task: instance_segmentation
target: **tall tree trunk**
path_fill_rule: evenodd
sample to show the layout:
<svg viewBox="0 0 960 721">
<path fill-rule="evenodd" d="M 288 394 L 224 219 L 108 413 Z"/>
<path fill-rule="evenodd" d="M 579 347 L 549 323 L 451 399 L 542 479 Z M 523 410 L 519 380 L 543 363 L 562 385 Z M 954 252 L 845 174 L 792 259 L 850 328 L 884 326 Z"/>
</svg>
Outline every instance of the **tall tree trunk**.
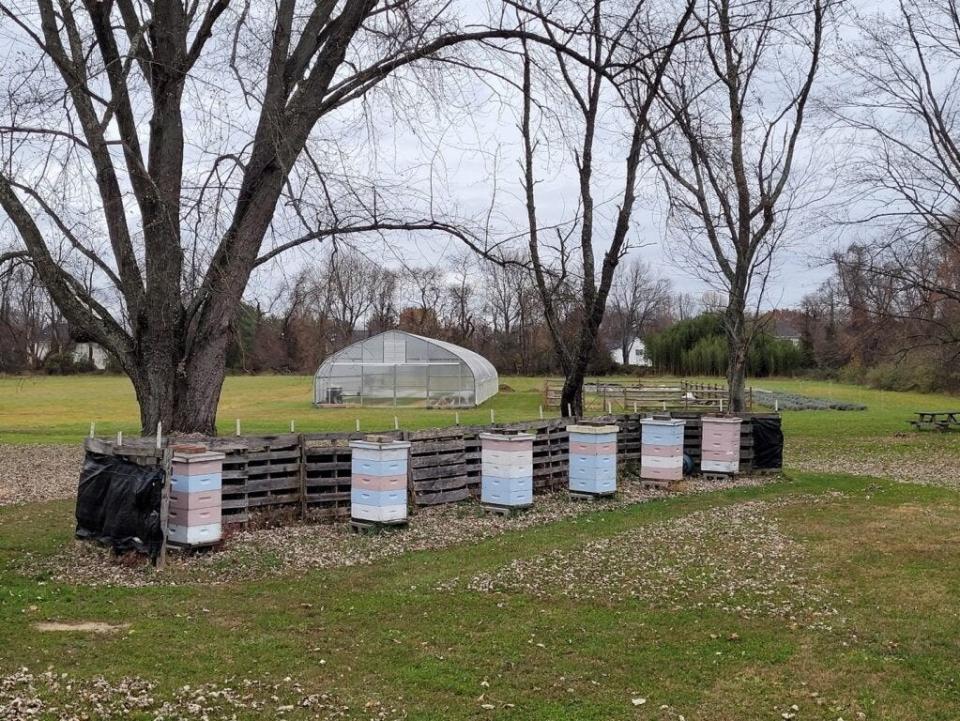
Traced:
<svg viewBox="0 0 960 721">
<path fill-rule="evenodd" d="M 583 384 L 585 379 L 586 367 L 581 367 L 577 363 L 577 367 L 566 373 L 561 395 L 561 417 L 583 417 Z"/>
<path fill-rule="evenodd" d="M 730 299 L 725 316 L 725 325 L 727 341 L 728 357 L 727 375 L 728 391 L 728 408 L 730 412 L 741 412 L 745 410 L 744 391 L 748 349 L 748 336 L 746 328 L 745 309 L 745 301 L 741 293 L 731 291 Z"/>
<path fill-rule="evenodd" d="M 141 412 L 141 431 L 143 435 L 154 435 L 160 423 L 164 432 L 194 433 L 216 435 L 216 415 L 225 375 L 226 356 L 229 334 L 224 332 L 209 338 L 185 357 L 178 353 L 161 354 L 155 353 L 139 359 L 138 367 L 128 372 L 132 380 Z"/>
</svg>

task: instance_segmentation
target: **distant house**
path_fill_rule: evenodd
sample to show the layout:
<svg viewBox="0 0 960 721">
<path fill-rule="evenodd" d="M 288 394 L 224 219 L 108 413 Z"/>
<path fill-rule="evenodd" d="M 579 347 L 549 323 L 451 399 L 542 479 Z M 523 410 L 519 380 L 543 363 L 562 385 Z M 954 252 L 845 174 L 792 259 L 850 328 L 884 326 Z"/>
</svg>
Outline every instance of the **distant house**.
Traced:
<svg viewBox="0 0 960 721">
<path fill-rule="evenodd" d="M 93 342 L 72 340 L 65 324 L 59 323 L 44 327 L 36 340 L 31 344 L 30 351 L 37 365 L 41 365 L 51 354 L 62 353 L 69 353 L 74 362 L 89 362 L 95 370 L 106 370 L 109 356 L 107 351 L 100 345 Z"/>
<path fill-rule="evenodd" d="M 73 359 L 78 362 L 86 360 L 90 362 L 95 369 L 104 371 L 107 367 L 109 357 L 107 352 L 101 345 L 91 342 L 78 342 L 74 344 L 71 352 Z"/>
<path fill-rule="evenodd" d="M 634 338 L 631 342 L 628 348 L 628 358 L 624 362 L 622 347 L 618 345 L 610 349 L 610 356 L 613 362 L 623 365 L 645 366 L 650 366 L 651 362 L 647 355 L 644 341 L 638 338 Z"/>
<path fill-rule="evenodd" d="M 777 318 L 774 323 L 773 330 L 773 335 L 775 339 L 788 342 L 795 346 L 799 346 L 801 342 L 801 334 L 799 330 L 788 321 L 781 318 Z"/>
</svg>

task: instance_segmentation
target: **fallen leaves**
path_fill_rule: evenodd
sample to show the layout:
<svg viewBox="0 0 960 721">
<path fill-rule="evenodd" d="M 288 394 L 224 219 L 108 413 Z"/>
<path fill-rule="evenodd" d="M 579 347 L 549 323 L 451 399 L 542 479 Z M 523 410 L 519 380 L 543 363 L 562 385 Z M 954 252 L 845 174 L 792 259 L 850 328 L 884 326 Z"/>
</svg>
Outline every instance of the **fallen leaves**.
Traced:
<svg viewBox="0 0 960 721">
<path fill-rule="evenodd" d="M 522 530 L 603 510 L 610 510 L 665 497 L 666 492 L 642 489 L 638 482 L 623 482 L 616 498 L 588 503 L 571 501 L 566 492 L 538 495 L 534 506 L 524 513 L 510 517 L 484 514 L 477 503 L 449 505 L 417 510 L 408 526 L 402 530 L 370 536 L 351 533 L 346 523 L 320 524 L 299 523 L 273 528 L 238 531 L 230 535 L 224 551 L 204 554 L 168 555 L 168 570 L 160 574 L 148 566 L 135 567 L 118 563 L 108 550 L 89 543 L 69 543 L 57 556 L 36 556 L 26 553 L 15 563 L 22 572 L 30 574 L 47 573 L 54 581 L 93 586 L 141 586 L 188 582 L 205 583 L 224 583 L 319 569 L 370 564 L 414 551 L 440 549 L 459 544 L 477 542 L 506 532 Z M 683 493 L 697 493 L 769 483 L 777 478 L 740 476 L 724 482 L 690 480 Z"/>
<path fill-rule="evenodd" d="M 829 629 L 843 622 L 836 609 L 841 600 L 818 580 L 800 545 L 782 533 L 771 510 L 791 503 L 830 503 L 831 497 L 805 496 L 773 502 L 752 501 L 699 511 L 676 518 L 643 525 L 612 536 L 596 539 L 571 549 L 555 549 L 533 557 L 517 558 L 490 572 L 479 573 L 466 580 L 455 579 L 439 584 L 441 591 L 462 586 L 481 593 L 525 593 L 539 598 L 564 597 L 578 600 L 616 602 L 637 599 L 655 607 L 677 610 L 695 607 L 712 607 L 743 617 L 761 615 L 777 617 L 812 628 Z M 727 636 L 729 642 L 740 641 L 736 633 Z"/>
</svg>

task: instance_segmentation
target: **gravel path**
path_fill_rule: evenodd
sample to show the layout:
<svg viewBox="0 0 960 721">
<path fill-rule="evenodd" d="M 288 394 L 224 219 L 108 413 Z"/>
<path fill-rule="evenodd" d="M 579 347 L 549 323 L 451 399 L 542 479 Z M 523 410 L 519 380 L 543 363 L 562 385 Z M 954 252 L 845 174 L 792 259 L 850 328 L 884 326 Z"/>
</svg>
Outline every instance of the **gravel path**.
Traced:
<svg viewBox="0 0 960 721">
<path fill-rule="evenodd" d="M 13 445 L 0 443 L 0 506 L 75 497 L 83 455 L 81 445 Z"/>
</svg>

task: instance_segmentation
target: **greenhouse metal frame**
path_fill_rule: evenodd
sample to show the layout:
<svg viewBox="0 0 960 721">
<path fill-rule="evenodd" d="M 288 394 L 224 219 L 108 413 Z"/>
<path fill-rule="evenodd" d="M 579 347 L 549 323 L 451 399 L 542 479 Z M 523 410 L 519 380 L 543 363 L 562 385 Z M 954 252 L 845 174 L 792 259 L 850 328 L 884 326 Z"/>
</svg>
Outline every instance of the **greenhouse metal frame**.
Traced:
<svg viewBox="0 0 960 721">
<path fill-rule="evenodd" d="M 398 330 L 391 330 L 352 344 L 326 358 L 316 372 L 314 382 L 314 405 L 406 405 L 423 403 L 429 407 L 469 407 L 479 405 L 499 391 L 499 379 L 495 367 L 479 354 L 454 344 Z"/>
</svg>

